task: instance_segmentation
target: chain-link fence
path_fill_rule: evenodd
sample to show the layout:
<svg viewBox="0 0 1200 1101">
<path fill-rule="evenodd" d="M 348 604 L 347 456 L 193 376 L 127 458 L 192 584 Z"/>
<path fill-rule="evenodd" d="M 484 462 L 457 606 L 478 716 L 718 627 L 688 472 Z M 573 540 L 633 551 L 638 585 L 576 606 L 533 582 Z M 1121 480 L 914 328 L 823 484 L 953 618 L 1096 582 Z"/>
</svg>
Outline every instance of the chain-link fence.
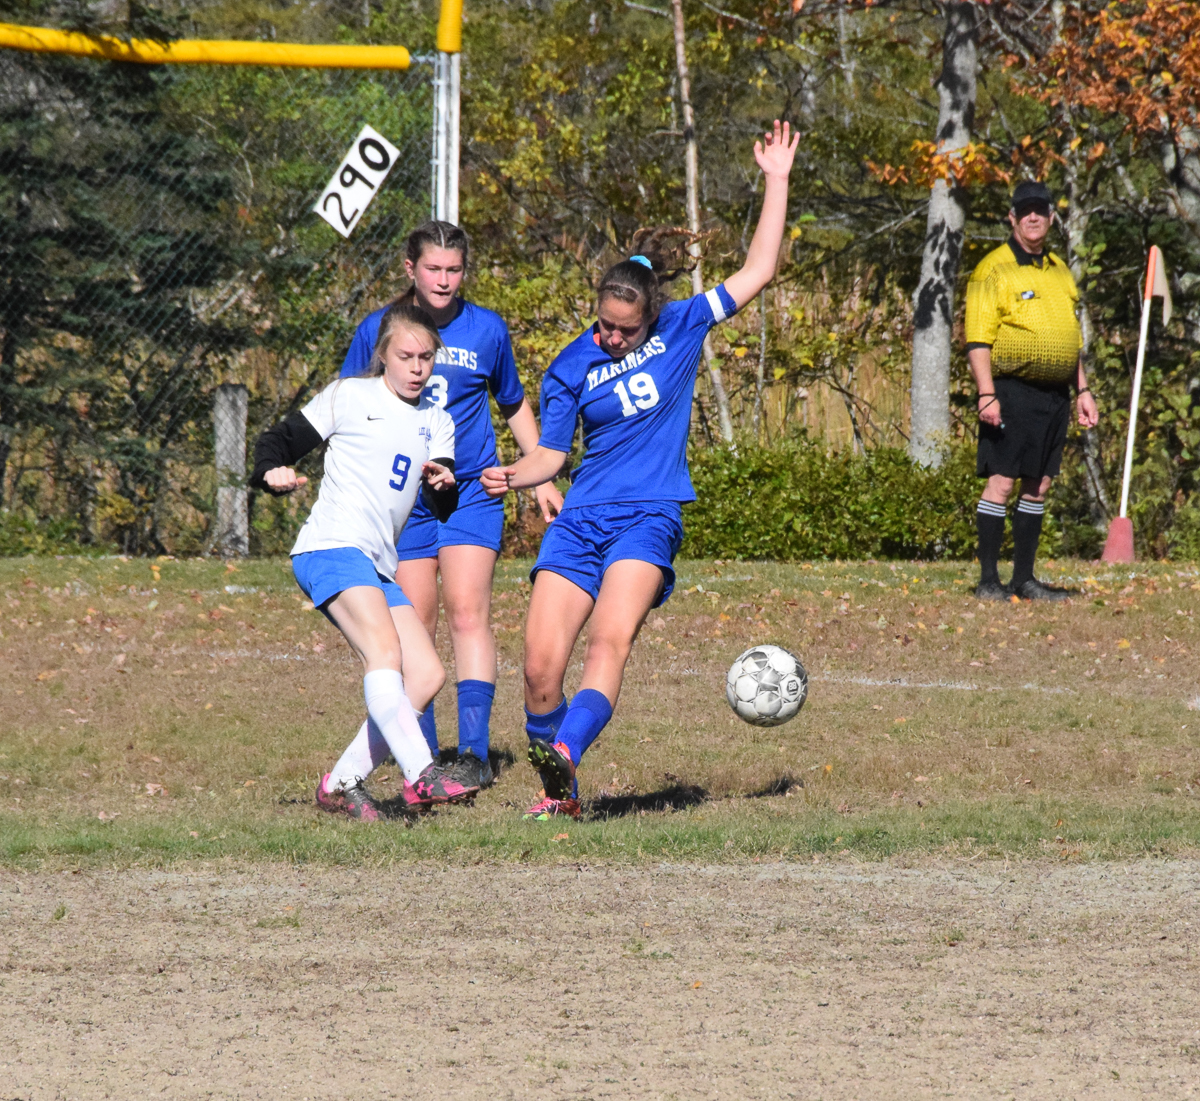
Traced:
<svg viewBox="0 0 1200 1101">
<path fill-rule="evenodd" d="M 364 308 L 387 293 L 406 232 L 430 214 L 431 68 L 419 62 L 407 71 L 379 71 L 122 64 L 0 49 L 0 489 L 6 509 L 69 523 L 80 542 L 116 543 L 125 553 L 243 551 L 255 532 L 246 522 L 243 455 L 245 436 L 294 407 L 335 371 Z M 349 240 L 343 240 L 311 207 L 365 122 L 401 150 L 396 163 Z"/>
</svg>

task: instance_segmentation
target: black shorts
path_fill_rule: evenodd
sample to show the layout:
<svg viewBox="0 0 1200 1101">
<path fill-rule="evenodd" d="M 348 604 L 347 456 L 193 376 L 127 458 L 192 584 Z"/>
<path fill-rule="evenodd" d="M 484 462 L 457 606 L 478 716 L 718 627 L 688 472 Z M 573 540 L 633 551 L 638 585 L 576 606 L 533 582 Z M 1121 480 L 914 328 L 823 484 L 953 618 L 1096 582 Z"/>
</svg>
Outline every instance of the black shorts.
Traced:
<svg viewBox="0 0 1200 1101">
<path fill-rule="evenodd" d="M 1058 475 L 1071 415 L 1070 389 L 1065 385 L 1054 387 L 1038 386 L 1013 377 L 994 378 L 994 390 L 1000 403 L 1002 424 L 999 428 L 980 421 L 977 457 L 977 476 L 999 475 L 1008 478 L 1039 479 Z"/>
</svg>

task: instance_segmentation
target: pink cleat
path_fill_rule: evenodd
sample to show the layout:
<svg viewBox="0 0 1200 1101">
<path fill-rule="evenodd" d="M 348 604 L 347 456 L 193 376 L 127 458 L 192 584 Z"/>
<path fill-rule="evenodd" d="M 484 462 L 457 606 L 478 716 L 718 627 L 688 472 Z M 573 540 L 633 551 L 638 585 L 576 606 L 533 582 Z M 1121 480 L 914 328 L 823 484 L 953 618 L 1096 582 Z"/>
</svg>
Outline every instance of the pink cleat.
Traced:
<svg viewBox="0 0 1200 1101">
<path fill-rule="evenodd" d="M 316 803 L 319 808 L 329 813 L 345 815 L 357 820 L 372 822 L 379 820 L 381 816 L 377 805 L 367 792 L 361 781 L 351 786 L 334 789 L 329 788 L 330 774 L 326 774 L 317 786 L 316 793 Z"/>
</svg>

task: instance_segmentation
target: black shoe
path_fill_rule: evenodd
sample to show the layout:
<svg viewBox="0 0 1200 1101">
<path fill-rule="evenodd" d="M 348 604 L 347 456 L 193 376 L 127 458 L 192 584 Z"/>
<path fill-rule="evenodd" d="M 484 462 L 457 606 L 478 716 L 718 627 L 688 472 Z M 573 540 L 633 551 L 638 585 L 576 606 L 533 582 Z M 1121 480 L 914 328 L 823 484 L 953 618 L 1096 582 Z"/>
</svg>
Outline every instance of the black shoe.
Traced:
<svg viewBox="0 0 1200 1101">
<path fill-rule="evenodd" d="M 552 800 L 568 800 L 574 798 L 575 776 L 575 767 L 564 744 L 560 742 L 553 745 L 540 739 L 530 740 L 528 752 L 529 763 L 539 772 L 545 795 Z"/>
<path fill-rule="evenodd" d="M 1073 590 L 1047 585 L 1032 577 L 1013 590 L 1013 594 L 1021 599 L 1035 601 L 1037 600 L 1055 602 L 1065 601 L 1075 594 Z"/>
<path fill-rule="evenodd" d="M 458 756 L 457 760 L 448 767 L 447 771 L 451 776 L 466 787 L 479 789 L 489 787 L 495 782 L 496 776 L 488 758 L 481 759 L 468 749 Z"/>
<path fill-rule="evenodd" d="M 974 596 L 981 601 L 1008 601 L 1011 593 L 1008 587 L 1001 584 L 997 581 L 981 581 L 975 590 Z"/>
</svg>

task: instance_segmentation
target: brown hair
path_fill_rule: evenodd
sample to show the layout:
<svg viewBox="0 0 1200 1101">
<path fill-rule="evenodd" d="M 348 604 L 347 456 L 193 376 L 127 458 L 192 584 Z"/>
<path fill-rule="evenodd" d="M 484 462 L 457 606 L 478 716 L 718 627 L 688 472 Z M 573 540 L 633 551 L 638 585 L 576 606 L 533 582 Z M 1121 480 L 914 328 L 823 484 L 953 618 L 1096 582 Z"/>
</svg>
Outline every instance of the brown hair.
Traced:
<svg viewBox="0 0 1200 1101">
<path fill-rule="evenodd" d="M 469 239 L 465 231 L 452 223 L 436 220 L 432 220 L 419 226 L 408 235 L 405 244 L 405 258 L 415 266 L 419 261 L 425 249 L 431 246 L 460 251 L 464 272 L 467 266 L 469 253 Z M 414 283 L 396 297 L 393 302 L 414 302 L 416 290 Z"/>
<path fill-rule="evenodd" d="M 405 328 L 422 331 L 431 338 L 435 351 L 443 346 L 436 324 L 427 312 L 410 301 L 400 300 L 390 305 L 381 318 L 379 330 L 372 356 L 364 377 L 380 377 L 384 371 L 383 357 L 390 341 L 398 329 Z"/>
<path fill-rule="evenodd" d="M 650 262 L 648 267 L 640 260 L 624 259 L 611 266 L 602 277 L 597 292 L 598 303 L 609 297 L 640 306 L 643 319 L 653 322 L 668 300 L 662 289 L 663 285 L 689 270 L 695 263 L 687 253 L 688 246 L 700 238 L 679 226 L 637 230 L 629 246 L 630 253 Z"/>
</svg>

